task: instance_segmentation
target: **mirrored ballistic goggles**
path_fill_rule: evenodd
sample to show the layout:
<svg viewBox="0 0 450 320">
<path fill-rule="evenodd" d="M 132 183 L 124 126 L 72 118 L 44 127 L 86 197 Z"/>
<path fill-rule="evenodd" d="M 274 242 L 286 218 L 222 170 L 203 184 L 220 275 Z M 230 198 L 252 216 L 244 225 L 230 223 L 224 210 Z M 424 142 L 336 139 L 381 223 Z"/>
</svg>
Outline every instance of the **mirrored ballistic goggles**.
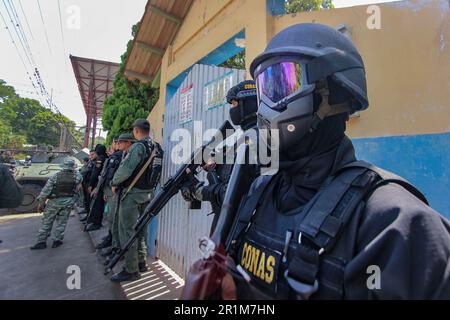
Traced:
<svg viewBox="0 0 450 320">
<path fill-rule="evenodd" d="M 274 104 L 273 109 L 278 109 L 283 107 L 275 103 L 277 103 L 295 93 L 301 92 L 306 89 L 305 64 L 293 61 L 282 61 L 270 65 L 264 69 L 265 68 L 260 67 L 261 72 L 257 69 L 256 82 L 258 97 L 258 104 L 263 96 L 267 97 Z"/>
</svg>

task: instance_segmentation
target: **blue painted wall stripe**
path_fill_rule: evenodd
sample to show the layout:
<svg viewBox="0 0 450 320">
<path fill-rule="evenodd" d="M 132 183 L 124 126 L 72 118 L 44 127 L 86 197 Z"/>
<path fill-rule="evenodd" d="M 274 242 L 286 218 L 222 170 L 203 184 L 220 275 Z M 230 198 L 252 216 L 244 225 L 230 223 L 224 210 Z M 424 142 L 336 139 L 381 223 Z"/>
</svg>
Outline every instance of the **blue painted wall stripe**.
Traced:
<svg viewBox="0 0 450 320">
<path fill-rule="evenodd" d="M 245 39 L 245 30 L 242 30 L 224 43 L 211 52 L 196 63 L 210 65 L 218 65 L 224 62 L 228 59 L 234 56 L 245 49 L 237 46 L 235 42 L 236 39 Z M 170 102 L 170 101 L 187 76 L 191 70 L 192 66 L 180 73 L 177 77 L 172 80 L 167 84 L 166 97 L 166 107 Z"/>
<path fill-rule="evenodd" d="M 415 185 L 419 190 L 425 194 L 432 208 L 440 213 L 450 219 L 450 131 L 449 133 L 406 136 L 376 137 L 378 138 L 358 138 L 352 139 L 359 159 L 365 160 L 399 175 L 407 179 Z"/>
</svg>

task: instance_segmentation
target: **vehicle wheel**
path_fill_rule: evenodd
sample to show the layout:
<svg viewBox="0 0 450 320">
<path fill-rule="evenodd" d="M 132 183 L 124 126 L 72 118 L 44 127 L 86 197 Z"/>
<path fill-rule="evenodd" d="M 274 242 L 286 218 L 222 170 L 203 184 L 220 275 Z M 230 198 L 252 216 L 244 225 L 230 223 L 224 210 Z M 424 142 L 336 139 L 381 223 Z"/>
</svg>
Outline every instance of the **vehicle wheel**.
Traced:
<svg viewBox="0 0 450 320">
<path fill-rule="evenodd" d="M 18 207 L 13 210 L 17 213 L 33 213 L 37 212 L 38 202 L 37 203 L 37 198 L 42 190 L 42 186 L 35 184 L 24 184 L 22 185 L 24 196 L 21 206 Z"/>
</svg>

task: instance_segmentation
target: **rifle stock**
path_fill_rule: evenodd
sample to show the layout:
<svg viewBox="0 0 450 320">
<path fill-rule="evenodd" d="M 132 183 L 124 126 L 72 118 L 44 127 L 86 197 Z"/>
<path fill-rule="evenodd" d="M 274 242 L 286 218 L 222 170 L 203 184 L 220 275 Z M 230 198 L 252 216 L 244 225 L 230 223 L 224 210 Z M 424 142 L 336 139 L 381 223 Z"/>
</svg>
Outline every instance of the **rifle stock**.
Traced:
<svg viewBox="0 0 450 320">
<path fill-rule="evenodd" d="M 136 240 L 139 234 L 157 214 L 161 211 L 171 198 L 177 194 L 189 177 L 188 168 L 191 173 L 196 173 L 199 167 L 204 164 L 203 160 L 203 156 L 205 149 L 213 149 L 225 136 L 228 130 L 234 129 L 229 121 L 225 121 L 219 129 L 217 134 L 207 143 L 192 153 L 189 160 L 177 170 L 175 174 L 169 178 L 145 209 L 139 218 L 135 226 L 135 232 L 131 238 L 127 242 L 124 247 L 119 250 L 111 260 L 105 270 L 105 275 L 111 272 L 113 268 L 117 263 L 125 254 L 129 250 Z"/>
<path fill-rule="evenodd" d="M 247 193 L 254 179 L 254 171 L 248 163 L 248 157 L 249 147 L 246 143 L 240 145 L 237 152 L 236 161 L 228 185 L 217 225 L 209 241 L 212 242 L 212 252 L 206 252 L 203 258 L 194 263 L 190 270 L 184 287 L 182 293 L 181 299 L 186 300 L 200 300 L 210 298 L 221 286 L 222 280 L 226 273 L 227 268 L 226 261 L 226 241 L 237 213 L 243 195 Z"/>
</svg>

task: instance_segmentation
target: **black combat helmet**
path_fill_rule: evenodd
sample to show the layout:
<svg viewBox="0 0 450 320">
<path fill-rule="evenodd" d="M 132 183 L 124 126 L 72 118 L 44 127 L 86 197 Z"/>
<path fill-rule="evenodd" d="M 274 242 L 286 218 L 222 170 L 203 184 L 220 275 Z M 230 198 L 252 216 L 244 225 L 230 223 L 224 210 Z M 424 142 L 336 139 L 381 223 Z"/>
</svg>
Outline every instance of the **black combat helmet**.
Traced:
<svg viewBox="0 0 450 320">
<path fill-rule="evenodd" d="M 328 102 L 332 110 L 334 105 L 345 103 L 347 107 L 347 113 L 366 109 L 368 104 L 364 65 L 361 57 L 351 40 L 338 31 L 330 27 L 315 23 L 306 23 L 290 26 L 274 36 L 263 53 L 258 56 L 251 64 L 250 71 L 256 81 L 258 97 L 258 126 L 262 129 L 279 129 L 280 149 L 287 150 L 299 143 L 306 134 L 314 130 L 319 118 L 317 111 L 323 100 L 320 89 L 327 88 L 329 93 Z"/>
<path fill-rule="evenodd" d="M 237 106 L 230 108 L 230 118 L 233 124 L 241 126 L 245 130 L 256 125 L 257 100 L 256 87 L 254 80 L 245 80 L 236 85 L 229 90 L 226 98 L 228 103 L 231 104 L 234 99 L 239 103 Z"/>
</svg>

